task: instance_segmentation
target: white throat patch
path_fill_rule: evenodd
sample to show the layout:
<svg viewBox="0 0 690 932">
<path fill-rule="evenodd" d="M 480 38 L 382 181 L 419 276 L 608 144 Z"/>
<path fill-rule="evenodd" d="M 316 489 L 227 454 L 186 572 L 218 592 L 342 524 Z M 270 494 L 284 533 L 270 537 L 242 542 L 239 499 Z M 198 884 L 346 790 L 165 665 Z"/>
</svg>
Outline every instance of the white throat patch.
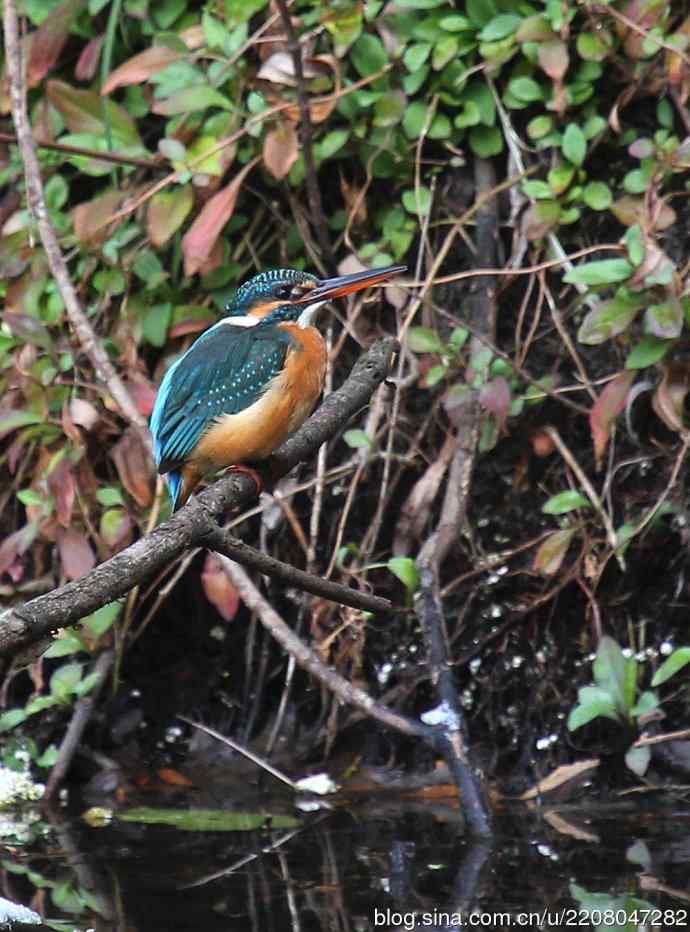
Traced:
<svg viewBox="0 0 690 932">
<path fill-rule="evenodd" d="M 325 301 L 321 301 L 313 304 L 307 305 L 298 318 L 297 322 L 300 327 L 305 328 L 311 326 L 317 315 L 318 310 L 327 302 Z"/>
</svg>

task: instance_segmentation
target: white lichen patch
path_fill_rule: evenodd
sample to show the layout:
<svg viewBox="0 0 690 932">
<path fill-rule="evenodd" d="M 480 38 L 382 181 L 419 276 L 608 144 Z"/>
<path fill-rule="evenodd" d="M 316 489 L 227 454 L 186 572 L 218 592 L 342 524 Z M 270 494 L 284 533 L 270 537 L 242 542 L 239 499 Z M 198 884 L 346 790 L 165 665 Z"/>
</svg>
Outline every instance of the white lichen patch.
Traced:
<svg viewBox="0 0 690 932">
<path fill-rule="evenodd" d="M 0 810 L 16 805 L 21 802 L 36 801 L 43 796 L 45 789 L 44 785 L 33 781 L 28 773 L 14 771 L 8 768 L 0 767 Z"/>
</svg>

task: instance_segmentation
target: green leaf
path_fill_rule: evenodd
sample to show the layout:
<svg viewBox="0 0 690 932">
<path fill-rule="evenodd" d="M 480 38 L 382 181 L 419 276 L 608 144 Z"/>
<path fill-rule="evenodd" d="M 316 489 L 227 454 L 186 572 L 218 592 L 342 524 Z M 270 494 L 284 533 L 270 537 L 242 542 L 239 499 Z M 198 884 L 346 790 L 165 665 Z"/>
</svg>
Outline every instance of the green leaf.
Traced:
<svg viewBox="0 0 690 932">
<path fill-rule="evenodd" d="M 74 631 L 67 630 L 57 638 L 43 655 L 48 658 L 56 658 L 73 654 L 87 650 L 80 636 Z"/>
<path fill-rule="evenodd" d="M 461 111 L 455 116 L 453 121 L 455 126 L 460 129 L 476 125 L 481 122 L 481 114 L 478 107 L 475 102 L 470 100 L 464 103 Z"/>
<path fill-rule="evenodd" d="M 374 110 L 375 114 L 373 122 L 375 126 L 382 127 L 388 127 L 398 125 L 406 112 L 407 100 L 405 94 L 399 90 L 386 92 L 376 101 Z"/>
<path fill-rule="evenodd" d="M 233 109 L 233 105 L 229 99 L 207 84 L 203 84 L 181 90 L 162 100 L 157 100 L 152 107 L 152 111 L 156 114 L 167 116 L 171 116 L 199 111 L 211 107 L 218 107 L 229 110 Z"/>
<path fill-rule="evenodd" d="M 94 671 L 88 675 L 75 686 L 74 690 L 75 694 L 80 698 L 89 693 L 97 684 L 100 678 L 100 674 Z"/>
<path fill-rule="evenodd" d="M 24 709 L 16 708 L 0 714 L 0 733 L 10 730 L 23 722 L 27 718 L 27 714 Z"/>
<path fill-rule="evenodd" d="M 586 507 L 590 507 L 589 499 L 579 492 L 572 490 L 568 490 L 557 494 L 548 499 L 546 503 L 542 506 L 542 512 L 546 514 L 557 515 L 564 514 L 579 508 Z"/>
<path fill-rule="evenodd" d="M 442 353 L 444 349 L 444 345 L 441 341 L 436 333 L 432 329 L 420 326 L 409 328 L 407 339 L 407 344 L 412 351 L 418 353 Z"/>
<path fill-rule="evenodd" d="M 149 249 L 144 249 L 137 254 L 133 267 L 134 272 L 141 281 L 145 283 L 145 289 L 152 289 L 157 287 L 168 277 L 159 258 L 153 250 Z"/>
<path fill-rule="evenodd" d="M 624 259 L 609 259 L 605 260 L 599 260 L 583 264 L 567 272 L 564 278 L 564 282 L 572 284 L 581 284 L 589 286 L 595 286 L 608 285 L 626 280 L 631 276 L 634 270 L 630 262 Z"/>
<path fill-rule="evenodd" d="M 631 714 L 636 717 L 648 714 L 659 707 L 659 702 L 657 694 L 650 690 L 646 690 L 641 695 L 631 710 Z"/>
<path fill-rule="evenodd" d="M 0 413 L 0 438 L 6 434 L 25 426 L 41 423 L 43 419 L 41 415 L 31 411 L 9 410 L 5 409 L 4 413 Z"/>
<path fill-rule="evenodd" d="M 483 27 L 497 15 L 498 11 L 494 0 L 466 0 L 465 11 L 472 24 L 477 27 Z"/>
<path fill-rule="evenodd" d="M 164 346 L 166 341 L 168 329 L 170 324 L 172 312 L 172 307 L 170 303 L 166 302 L 147 307 L 142 316 L 142 329 L 145 339 L 151 344 L 158 347 Z"/>
<path fill-rule="evenodd" d="M 186 809 L 178 810 L 141 807 L 118 813 L 117 818 L 122 821 L 149 824 L 161 824 L 188 831 L 256 831 L 265 827 L 275 830 L 299 827 L 299 820 L 292 815 L 266 812 L 256 813 L 236 811 L 205 809 Z"/>
<path fill-rule="evenodd" d="M 409 595 L 415 594 L 419 584 L 419 572 L 413 559 L 405 557 L 393 557 L 388 562 L 388 568 L 404 585 Z"/>
<path fill-rule="evenodd" d="M 542 138 L 552 131 L 554 125 L 552 117 L 544 115 L 531 119 L 527 126 L 527 133 L 530 138 L 534 140 L 538 140 Z"/>
<path fill-rule="evenodd" d="M 402 123 L 404 132 L 409 139 L 418 139 L 426 122 L 428 107 L 426 103 L 421 101 L 415 101 L 406 108 Z"/>
<path fill-rule="evenodd" d="M 654 364 L 660 360 L 674 343 L 674 340 L 664 340 L 650 335 L 646 337 L 631 351 L 626 360 L 625 367 L 628 369 L 640 369 L 645 368 Z"/>
<path fill-rule="evenodd" d="M 60 175 L 54 175 L 46 182 L 45 189 L 45 197 L 47 205 L 51 210 L 60 210 L 67 202 L 69 194 L 69 190 L 66 180 Z"/>
<path fill-rule="evenodd" d="M 676 297 L 665 302 L 649 306 L 645 313 L 645 332 L 654 336 L 664 339 L 675 339 L 680 335 L 683 325 L 684 313 L 680 302 Z"/>
<path fill-rule="evenodd" d="M 613 195 L 608 185 L 602 182 L 590 182 L 584 188 L 583 195 L 585 203 L 594 210 L 600 211 L 608 209 L 611 205 L 613 201 Z"/>
<path fill-rule="evenodd" d="M 424 216 L 429 213 L 431 206 L 431 192 L 429 188 L 422 186 L 417 190 L 410 189 L 403 192 L 402 197 L 402 204 L 409 213 L 416 215 Z"/>
<path fill-rule="evenodd" d="M 317 159 L 320 161 L 326 160 L 336 154 L 346 143 L 349 137 L 349 131 L 344 129 L 338 129 L 330 132 L 322 139 L 318 142 L 316 147 L 317 153 Z"/>
<path fill-rule="evenodd" d="M 639 777 L 643 777 L 648 768 L 651 758 L 651 750 L 649 746 L 642 746 L 640 747 L 631 747 L 627 752 L 625 756 L 625 762 L 628 768 L 634 772 Z"/>
<path fill-rule="evenodd" d="M 74 692 L 75 688 L 80 681 L 82 676 L 83 666 L 79 663 L 69 663 L 61 666 L 51 675 L 50 686 L 51 696 L 60 702 L 64 702 L 68 700 Z"/>
<path fill-rule="evenodd" d="M 470 131 L 470 135 L 469 139 L 471 148 L 475 154 L 482 158 L 488 158 L 500 154 L 503 149 L 503 138 L 501 132 L 497 127 L 480 126 L 474 126 Z"/>
<path fill-rule="evenodd" d="M 622 717 L 629 718 L 634 702 L 636 687 L 637 665 L 634 657 L 626 658 L 619 644 L 608 635 L 604 635 L 599 642 L 595 659 L 593 663 L 593 672 L 595 683 L 612 697 L 617 710 Z"/>
<path fill-rule="evenodd" d="M 113 487 L 105 487 L 98 490 L 96 494 L 96 497 L 99 503 L 105 507 L 112 507 L 124 504 L 123 498 L 120 489 Z"/>
<path fill-rule="evenodd" d="M 672 677 L 680 670 L 690 663 L 690 647 L 684 646 L 676 649 L 664 662 L 658 669 L 652 678 L 651 685 L 655 687 L 662 684 Z"/>
<path fill-rule="evenodd" d="M 479 37 L 482 41 L 489 42 L 500 40 L 515 33 L 523 20 L 519 15 L 512 13 L 502 13 L 490 20 L 480 31 Z"/>
<path fill-rule="evenodd" d="M 612 299 L 599 305 L 587 313 L 578 331 L 578 340 L 582 343 L 588 345 L 598 345 L 626 330 L 637 314 L 641 306 L 640 300 L 636 297 L 632 297 L 623 292 L 618 294 Z"/>
<path fill-rule="evenodd" d="M 388 62 L 388 56 L 381 40 L 372 34 L 364 32 L 351 48 L 350 57 L 355 68 L 362 77 L 368 77 L 373 73 L 381 70 Z"/>
<path fill-rule="evenodd" d="M 119 601 L 114 601 L 103 606 L 93 613 L 82 620 L 82 624 L 86 627 L 94 638 L 98 638 L 111 628 L 122 610 L 122 605 Z"/>
<path fill-rule="evenodd" d="M 409 45 L 403 56 L 403 63 L 407 70 L 413 73 L 418 71 L 426 61 L 430 54 L 432 49 L 432 44 L 425 42 Z"/>
<path fill-rule="evenodd" d="M 644 258 L 646 250 L 643 235 L 640 225 L 636 223 L 627 230 L 625 237 L 625 241 L 630 261 L 637 268 L 642 262 Z"/>
<path fill-rule="evenodd" d="M 448 372 L 448 366 L 445 364 L 437 364 L 429 369 L 424 378 L 424 387 L 431 388 L 444 379 Z"/>
<path fill-rule="evenodd" d="M 583 162 L 586 154 L 587 146 L 587 141 L 583 131 L 577 124 L 571 123 L 567 127 L 562 139 L 562 149 L 564 154 L 569 161 L 575 165 L 580 166 Z"/>
<path fill-rule="evenodd" d="M 451 61 L 457 57 L 459 45 L 458 39 L 454 36 L 450 35 L 441 39 L 435 44 L 432 56 L 432 67 L 434 71 L 441 71 Z"/>
<path fill-rule="evenodd" d="M 613 700 L 607 690 L 594 686 L 587 686 L 579 689 L 578 694 L 578 704 L 571 710 L 567 723 L 568 730 L 573 731 L 583 726 L 598 717 L 605 717 L 617 721 L 621 720 Z"/>
<path fill-rule="evenodd" d="M 210 49 L 223 50 L 224 45 L 230 34 L 221 21 L 206 11 L 202 14 L 202 25 L 207 46 Z"/>
<path fill-rule="evenodd" d="M 364 448 L 371 449 L 373 445 L 372 439 L 361 429 L 352 429 L 344 432 L 343 438 L 347 445 L 353 448 Z"/>
<path fill-rule="evenodd" d="M 508 92 L 524 103 L 529 103 L 542 100 L 544 96 L 544 92 L 541 86 L 533 79 L 526 77 L 518 77 L 511 80 L 508 85 Z"/>
<path fill-rule="evenodd" d="M 548 172 L 548 182 L 554 194 L 559 195 L 566 191 L 573 179 L 575 172 L 575 167 L 566 161 Z"/>
<path fill-rule="evenodd" d="M 577 52 L 581 58 L 585 60 L 598 62 L 603 61 L 608 55 L 610 51 L 610 41 L 608 44 L 595 33 L 583 32 L 578 35 L 576 43 Z M 609 39 L 610 37 L 606 34 Z"/>
<path fill-rule="evenodd" d="M 58 758 L 58 750 L 56 746 L 51 744 L 44 751 L 36 760 L 37 766 L 44 768 L 49 768 L 54 766 Z"/>
<path fill-rule="evenodd" d="M 486 126 L 493 126 L 496 121 L 496 104 L 492 94 L 485 82 L 474 80 L 469 83 L 464 89 L 462 93 L 462 102 L 466 105 L 470 102 L 476 105 L 479 111 L 481 122 Z"/>
<path fill-rule="evenodd" d="M 527 196 L 532 199 L 552 199 L 553 195 L 553 192 L 549 184 L 541 180 L 530 180 L 522 183 L 522 189 Z"/>
</svg>

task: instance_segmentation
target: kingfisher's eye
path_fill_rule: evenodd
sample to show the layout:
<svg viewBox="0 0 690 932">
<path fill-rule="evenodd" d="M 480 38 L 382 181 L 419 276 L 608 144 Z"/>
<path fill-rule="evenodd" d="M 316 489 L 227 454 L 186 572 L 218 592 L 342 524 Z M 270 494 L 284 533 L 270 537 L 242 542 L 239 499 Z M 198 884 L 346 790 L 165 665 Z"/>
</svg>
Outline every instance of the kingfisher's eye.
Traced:
<svg viewBox="0 0 690 932">
<path fill-rule="evenodd" d="M 288 285 L 283 285 L 275 289 L 274 294 L 275 298 L 281 300 L 286 299 L 290 299 L 292 296 L 292 288 Z"/>
</svg>

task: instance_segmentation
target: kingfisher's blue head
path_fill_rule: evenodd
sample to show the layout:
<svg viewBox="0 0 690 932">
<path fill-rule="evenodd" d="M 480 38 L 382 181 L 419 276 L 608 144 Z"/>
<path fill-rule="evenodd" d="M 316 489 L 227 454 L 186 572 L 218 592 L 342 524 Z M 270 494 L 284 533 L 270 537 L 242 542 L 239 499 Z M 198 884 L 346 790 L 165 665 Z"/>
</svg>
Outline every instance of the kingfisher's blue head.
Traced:
<svg viewBox="0 0 690 932">
<path fill-rule="evenodd" d="M 299 270 L 283 269 L 270 270 L 257 275 L 238 289 L 232 301 L 225 307 L 229 317 L 260 318 L 272 323 L 297 321 L 304 326 L 310 324 L 321 305 L 330 299 L 346 295 L 383 281 L 395 274 L 405 270 L 406 266 L 391 266 L 379 269 L 363 271 L 348 275 L 322 280 L 311 274 Z"/>
</svg>

